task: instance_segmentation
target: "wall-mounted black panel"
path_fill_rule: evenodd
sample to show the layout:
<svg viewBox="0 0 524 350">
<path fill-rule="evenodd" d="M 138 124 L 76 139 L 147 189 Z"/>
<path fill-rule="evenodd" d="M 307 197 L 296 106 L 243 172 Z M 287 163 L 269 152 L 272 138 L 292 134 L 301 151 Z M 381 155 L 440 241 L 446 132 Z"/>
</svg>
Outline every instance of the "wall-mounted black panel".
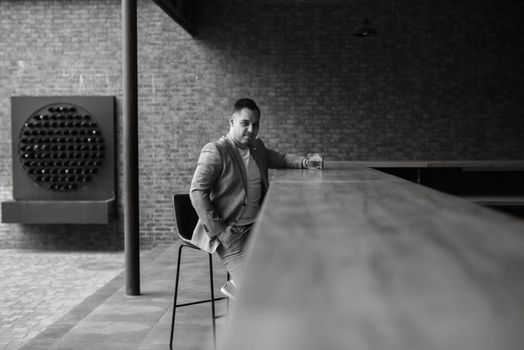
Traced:
<svg viewBox="0 0 524 350">
<path fill-rule="evenodd" d="M 11 98 L 12 117 L 13 201 L 5 202 L 2 207 L 2 222 L 34 222 L 39 220 L 35 214 L 30 218 L 24 219 L 30 211 L 42 206 L 46 207 L 42 212 L 55 213 L 50 208 L 57 205 L 55 219 L 47 217 L 46 222 L 70 222 L 76 210 L 79 214 L 88 212 L 86 201 L 101 207 L 92 210 L 93 214 L 107 207 L 109 212 L 115 197 L 115 163 L 114 138 L 115 99 L 111 96 L 63 96 L 43 97 L 24 96 Z M 65 202 L 71 204 L 70 210 L 63 210 Z M 89 221 L 89 215 L 83 217 L 82 221 Z M 94 222 L 100 223 L 100 214 Z M 26 214 L 16 213 L 18 209 Z"/>
<path fill-rule="evenodd" d="M 12 140 L 13 162 L 13 199 L 18 200 L 87 200 L 91 199 L 96 200 L 114 198 L 114 185 L 115 181 L 114 170 L 114 97 L 83 96 L 79 97 L 12 97 Z"/>
</svg>

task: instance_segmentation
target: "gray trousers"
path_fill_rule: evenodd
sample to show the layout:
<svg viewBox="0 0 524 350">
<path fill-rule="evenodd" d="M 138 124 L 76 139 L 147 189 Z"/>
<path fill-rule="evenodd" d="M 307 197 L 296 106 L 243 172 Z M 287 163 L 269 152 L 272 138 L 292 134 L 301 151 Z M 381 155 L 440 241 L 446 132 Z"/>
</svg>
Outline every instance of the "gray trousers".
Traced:
<svg viewBox="0 0 524 350">
<path fill-rule="evenodd" d="M 245 262 L 246 252 L 246 246 L 252 230 L 253 224 L 244 226 L 235 226 L 230 229 L 232 230 L 222 232 L 217 237 L 221 244 L 217 248 L 216 252 L 226 267 L 231 277 L 237 285 L 241 282 Z"/>
</svg>

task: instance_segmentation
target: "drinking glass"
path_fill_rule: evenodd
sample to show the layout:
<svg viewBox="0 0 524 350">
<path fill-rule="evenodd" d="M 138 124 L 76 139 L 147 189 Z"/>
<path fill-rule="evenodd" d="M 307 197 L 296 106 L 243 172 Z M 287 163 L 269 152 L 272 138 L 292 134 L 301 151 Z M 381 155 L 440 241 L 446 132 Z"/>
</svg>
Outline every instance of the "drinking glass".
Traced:
<svg viewBox="0 0 524 350">
<path fill-rule="evenodd" d="M 308 155 L 307 153 L 308 165 L 308 169 L 323 169 L 324 162 L 323 159 L 322 155 L 319 153 L 309 153 Z"/>
</svg>

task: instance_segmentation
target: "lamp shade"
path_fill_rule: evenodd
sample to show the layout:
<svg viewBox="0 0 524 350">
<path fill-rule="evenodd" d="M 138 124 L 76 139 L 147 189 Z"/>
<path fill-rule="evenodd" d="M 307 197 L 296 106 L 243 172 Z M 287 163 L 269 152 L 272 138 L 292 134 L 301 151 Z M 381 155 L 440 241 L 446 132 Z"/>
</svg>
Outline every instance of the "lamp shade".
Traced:
<svg viewBox="0 0 524 350">
<path fill-rule="evenodd" d="M 353 35 L 359 37 L 365 37 L 370 36 L 377 35 L 377 30 L 373 27 L 368 19 L 364 19 L 362 23 L 355 29 Z"/>
</svg>

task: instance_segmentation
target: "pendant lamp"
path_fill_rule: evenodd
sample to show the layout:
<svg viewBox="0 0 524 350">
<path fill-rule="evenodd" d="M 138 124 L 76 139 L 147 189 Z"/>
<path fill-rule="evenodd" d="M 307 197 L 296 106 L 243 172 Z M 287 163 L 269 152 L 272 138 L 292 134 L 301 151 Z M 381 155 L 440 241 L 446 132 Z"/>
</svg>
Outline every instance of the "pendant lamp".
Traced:
<svg viewBox="0 0 524 350">
<path fill-rule="evenodd" d="M 377 35 L 377 30 L 373 27 L 368 19 L 364 19 L 362 23 L 355 29 L 353 35 L 359 37 L 365 37 Z"/>
</svg>

